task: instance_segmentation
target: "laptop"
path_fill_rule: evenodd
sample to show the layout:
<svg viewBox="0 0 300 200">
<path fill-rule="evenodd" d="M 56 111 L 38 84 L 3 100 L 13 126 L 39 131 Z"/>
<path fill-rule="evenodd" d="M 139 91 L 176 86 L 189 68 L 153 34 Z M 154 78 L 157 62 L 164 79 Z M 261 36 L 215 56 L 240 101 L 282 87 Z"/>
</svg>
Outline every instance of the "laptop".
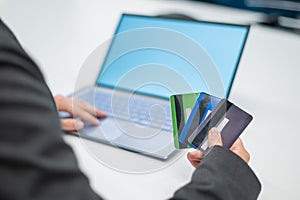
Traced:
<svg viewBox="0 0 300 200">
<path fill-rule="evenodd" d="M 97 126 L 86 125 L 80 132 L 80 137 L 121 148 L 126 150 L 165 160 L 176 151 L 173 142 L 171 112 L 169 97 L 175 94 L 198 92 L 206 92 L 221 98 L 228 97 L 249 30 L 249 26 L 227 24 L 199 21 L 191 21 L 127 14 L 123 14 L 120 20 L 103 63 L 99 67 L 100 71 L 94 85 L 73 93 L 73 97 L 82 99 L 90 103 L 99 109 L 107 112 L 108 117 L 101 120 L 101 124 Z"/>
</svg>

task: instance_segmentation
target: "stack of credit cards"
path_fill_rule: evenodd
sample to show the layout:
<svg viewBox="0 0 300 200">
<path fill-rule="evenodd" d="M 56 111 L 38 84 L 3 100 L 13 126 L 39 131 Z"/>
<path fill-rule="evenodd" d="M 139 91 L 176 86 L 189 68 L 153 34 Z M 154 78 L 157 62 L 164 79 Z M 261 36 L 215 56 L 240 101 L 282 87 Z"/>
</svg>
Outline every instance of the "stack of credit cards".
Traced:
<svg viewBox="0 0 300 200">
<path fill-rule="evenodd" d="M 207 141 L 207 134 L 212 127 L 216 127 L 221 133 L 222 140 L 225 147 L 230 148 L 234 142 L 253 119 L 251 115 L 241 109 L 229 101 L 224 99 L 221 99 L 203 92 L 197 93 L 174 95 L 170 97 L 172 116 L 174 143 L 175 148 L 180 149 L 192 147 L 205 152 L 208 148 Z"/>
</svg>

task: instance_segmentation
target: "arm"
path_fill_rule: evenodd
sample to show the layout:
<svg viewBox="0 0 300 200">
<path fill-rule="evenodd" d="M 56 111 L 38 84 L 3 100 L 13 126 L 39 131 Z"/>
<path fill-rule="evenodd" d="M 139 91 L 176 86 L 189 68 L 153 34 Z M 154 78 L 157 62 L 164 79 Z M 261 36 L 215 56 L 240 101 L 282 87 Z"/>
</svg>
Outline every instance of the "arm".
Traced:
<svg viewBox="0 0 300 200">
<path fill-rule="evenodd" d="M 214 200 L 218 199 L 231 200 L 252 200 L 257 199 L 261 189 L 261 186 L 259 181 L 254 173 L 247 164 L 250 157 L 247 151 L 245 150 L 241 140 L 239 138 L 233 145 L 230 150 L 222 147 L 221 137 L 213 138 L 210 130 L 209 139 L 209 146 L 211 146 L 211 150 L 203 159 L 200 151 L 192 152 L 188 157 L 192 164 L 197 168 L 194 173 L 190 182 L 175 193 L 172 199 L 197 199 Z M 216 140 L 218 142 L 211 142 Z"/>
<path fill-rule="evenodd" d="M 101 199 L 92 190 L 89 185 L 88 179 L 80 172 L 73 152 L 69 146 L 64 143 L 55 104 L 51 94 L 38 68 L 32 60 L 26 54 L 8 28 L 0 21 L 0 115 L 1 138 L 0 141 L 0 175 L 1 179 L 0 190 L 0 199 L 73 199 Z"/>
<path fill-rule="evenodd" d="M 173 199 L 197 199 L 214 200 L 218 199 L 231 200 L 238 200 L 257 199 L 260 192 L 261 187 L 259 182 L 255 175 L 249 167 L 243 160 L 233 153 L 224 147 L 216 146 L 211 151 L 201 162 L 198 167 L 193 174 L 191 182 L 186 185 L 177 191 L 174 195 Z"/>
</svg>

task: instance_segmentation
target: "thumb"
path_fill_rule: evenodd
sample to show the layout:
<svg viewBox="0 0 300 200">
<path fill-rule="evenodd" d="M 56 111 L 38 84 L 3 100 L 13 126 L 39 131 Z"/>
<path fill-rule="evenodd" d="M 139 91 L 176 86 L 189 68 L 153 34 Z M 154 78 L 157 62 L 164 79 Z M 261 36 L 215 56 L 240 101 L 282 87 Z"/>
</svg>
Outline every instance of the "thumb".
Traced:
<svg viewBox="0 0 300 200">
<path fill-rule="evenodd" d="M 208 137 L 208 145 L 209 147 L 217 145 L 219 146 L 223 146 L 223 145 L 220 132 L 219 131 L 217 128 L 213 127 L 209 132 Z"/>
</svg>

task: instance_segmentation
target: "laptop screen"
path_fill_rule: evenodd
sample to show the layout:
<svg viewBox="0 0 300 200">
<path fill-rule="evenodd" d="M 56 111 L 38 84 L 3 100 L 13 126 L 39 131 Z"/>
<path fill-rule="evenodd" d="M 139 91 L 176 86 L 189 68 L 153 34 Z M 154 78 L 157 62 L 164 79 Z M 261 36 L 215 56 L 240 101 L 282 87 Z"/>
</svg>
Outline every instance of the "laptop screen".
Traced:
<svg viewBox="0 0 300 200">
<path fill-rule="evenodd" d="M 196 21 L 189 21 L 123 14 L 120 21 L 96 82 L 97 86 L 101 86 L 123 89 L 131 91 L 164 98 L 168 99 L 171 95 L 181 93 L 206 92 L 222 98 L 228 97 L 237 68 L 247 36 L 249 27 L 243 26 L 215 23 Z"/>
</svg>

